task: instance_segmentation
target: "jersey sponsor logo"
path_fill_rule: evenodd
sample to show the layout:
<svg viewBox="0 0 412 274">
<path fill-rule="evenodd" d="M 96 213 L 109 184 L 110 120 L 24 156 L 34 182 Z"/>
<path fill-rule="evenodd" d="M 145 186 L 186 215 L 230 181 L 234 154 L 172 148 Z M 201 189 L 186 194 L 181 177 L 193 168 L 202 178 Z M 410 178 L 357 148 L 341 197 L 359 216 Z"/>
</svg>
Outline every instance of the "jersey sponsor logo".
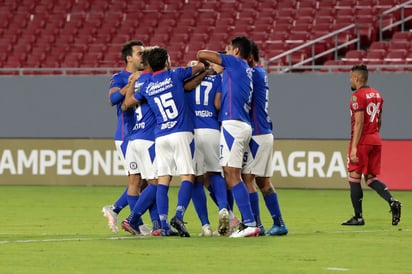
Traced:
<svg viewBox="0 0 412 274">
<path fill-rule="evenodd" d="M 160 93 L 173 87 L 172 79 L 171 78 L 167 78 L 162 81 L 158 82 L 150 82 L 147 87 L 147 94 L 150 96 Z"/>
<path fill-rule="evenodd" d="M 145 127 L 145 122 L 141 122 L 136 124 L 135 125 L 133 128 L 133 130 L 144 129 Z"/>
<path fill-rule="evenodd" d="M 177 121 L 169 121 L 171 122 L 162 123 L 161 126 L 161 130 L 169 129 L 174 127 L 176 125 Z"/>
<path fill-rule="evenodd" d="M 196 110 L 195 113 L 197 117 L 207 118 L 208 117 L 213 117 L 213 112 L 206 110 Z"/>
<path fill-rule="evenodd" d="M 367 93 L 365 94 L 366 98 L 366 99 L 379 98 L 380 98 L 380 94 L 379 93 L 371 92 L 372 93 Z"/>
</svg>

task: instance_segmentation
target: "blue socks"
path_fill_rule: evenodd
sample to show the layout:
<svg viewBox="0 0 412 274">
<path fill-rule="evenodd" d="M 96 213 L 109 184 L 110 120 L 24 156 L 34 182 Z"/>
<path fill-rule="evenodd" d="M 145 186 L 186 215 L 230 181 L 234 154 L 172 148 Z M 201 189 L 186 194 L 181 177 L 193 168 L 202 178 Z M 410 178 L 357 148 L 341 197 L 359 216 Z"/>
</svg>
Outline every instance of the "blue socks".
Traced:
<svg viewBox="0 0 412 274">
<path fill-rule="evenodd" d="M 168 223 L 168 211 L 169 207 L 168 205 L 169 201 L 168 196 L 168 192 L 169 186 L 158 184 L 156 194 L 156 200 L 157 208 L 161 224 L 161 228 L 165 230 L 169 230 L 170 229 L 170 225 Z"/>
<path fill-rule="evenodd" d="M 114 207 L 113 211 L 118 214 L 119 214 L 122 209 L 128 205 L 127 196 L 128 187 L 126 187 L 124 191 L 118 199 L 113 205 Z"/>
<path fill-rule="evenodd" d="M 261 225 L 260 218 L 259 200 L 259 197 L 257 192 L 252 192 L 254 193 L 249 193 L 249 195 L 252 211 L 253 213 L 258 226 Z"/>
<path fill-rule="evenodd" d="M 264 197 L 265 203 L 271 215 L 274 222 L 274 224 L 279 226 L 284 225 L 284 223 L 282 217 L 278 200 L 277 193 L 271 193 L 273 194 L 265 195 Z"/>
<path fill-rule="evenodd" d="M 233 195 L 237 203 L 238 207 L 243 219 L 243 223 L 247 226 L 252 226 L 252 227 L 256 226 L 256 222 L 252 211 L 248 192 L 244 182 L 242 181 L 233 187 L 232 190 Z"/>
<path fill-rule="evenodd" d="M 226 184 L 224 178 L 220 175 L 215 174 L 215 175 L 210 176 L 211 188 L 212 188 L 215 199 L 215 201 L 218 206 L 219 210 L 225 208 L 229 209 L 228 201 Z M 232 200 L 233 202 L 233 197 Z"/>
<path fill-rule="evenodd" d="M 131 213 L 128 219 L 131 225 L 135 225 L 139 223 L 140 218 L 144 213 L 150 207 L 155 203 L 157 186 L 150 184 L 142 191 L 142 192 Z"/>
<path fill-rule="evenodd" d="M 194 184 L 189 181 L 182 181 L 178 193 L 178 200 L 176 210 L 176 217 L 182 220 L 186 209 L 192 197 L 193 185 Z"/>
<path fill-rule="evenodd" d="M 193 187 L 192 196 L 192 200 L 197 213 L 202 225 L 209 224 L 207 205 L 206 195 L 204 189 L 203 183 L 201 182 L 195 182 Z"/>
</svg>

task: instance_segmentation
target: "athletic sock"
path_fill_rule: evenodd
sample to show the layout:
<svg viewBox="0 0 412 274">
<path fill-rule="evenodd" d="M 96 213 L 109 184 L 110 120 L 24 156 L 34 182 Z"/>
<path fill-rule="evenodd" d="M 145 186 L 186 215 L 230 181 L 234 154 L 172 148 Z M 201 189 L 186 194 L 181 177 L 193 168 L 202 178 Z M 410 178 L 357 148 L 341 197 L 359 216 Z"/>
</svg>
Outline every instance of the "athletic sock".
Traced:
<svg viewBox="0 0 412 274">
<path fill-rule="evenodd" d="M 228 208 L 227 190 L 226 185 L 224 178 L 220 175 L 215 174 L 215 175 L 210 176 L 211 185 L 213 190 L 216 201 L 215 201 L 219 209 L 220 210 L 224 208 Z"/>
<path fill-rule="evenodd" d="M 155 200 L 154 203 L 150 206 L 149 210 L 153 227 L 153 230 L 156 230 L 161 228 L 161 226 L 158 212 L 156 202 Z"/>
<path fill-rule="evenodd" d="M 385 184 L 377 179 L 375 179 L 375 180 L 368 184 L 368 186 L 375 190 L 379 195 L 389 203 L 393 202 L 393 198 L 390 192 Z"/>
<path fill-rule="evenodd" d="M 242 181 L 236 185 L 232 188 L 232 192 L 237 204 L 243 220 L 243 223 L 247 226 L 256 226 L 256 222 L 251 208 L 248 192 L 244 182 Z"/>
<path fill-rule="evenodd" d="M 118 214 L 119 214 L 122 209 L 128 205 L 127 196 L 128 187 L 127 186 L 121 195 L 118 199 L 113 205 L 114 206 L 113 211 Z"/>
<path fill-rule="evenodd" d="M 266 206 L 270 213 L 273 220 L 274 225 L 280 226 L 284 225 L 281 212 L 277 193 L 275 193 L 277 192 L 266 195 L 264 195 L 264 199 Z"/>
<path fill-rule="evenodd" d="M 196 211 L 202 226 L 210 223 L 208 217 L 207 202 L 203 184 L 202 182 L 195 182 L 193 187 L 192 194 L 192 200 Z"/>
<path fill-rule="evenodd" d="M 252 211 L 254 215 L 256 223 L 257 227 L 258 226 L 262 225 L 260 219 L 259 199 L 258 193 L 256 192 L 252 192 L 254 193 L 249 193 L 249 197 Z"/>
<path fill-rule="evenodd" d="M 363 217 L 362 212 L 362 205 L 363 195 L 363 191 L 361 187 L 360 183 L 354 183 L 350 182 L 349 184 L 350 186 L 350 190 L 351 200 L 354 210 L 356 219 L 357 218 L 361 218 Z"/>
<path fill-rule="evenodd" d="M 227 203 L 228 209 L 233 211 L 234 205 L 234 195 L 232 191 L 233 190 L 227 190 Z"/>
<path fill-rule="evenodd" d="M 156 199 L 157 209 L 159 214 L 159 218 L 161 223 L 161 228 L 166 230 L 170 229 L 170 225 L 168 223 L 168 212 L 169 208 L 168 203 L 169 203 L 168 194 L 169 187 L 168 186 L 159 184 L 157 187 L 156 195 Z"/>
<path fill-rule="evenodd" d="M 155 201 L 156 197 L 156 186 L 149 184 L 142 192 L 132 211 L 131 218 L 128 218 L 130 223 L 130 224 L 134 225 L 139 223 L 140 221 L 139 219 Z"/>
<path fill-rule="evenodd" d="M 127 198 L 128 204 L 130 209 L 133 210 L 137 201 L 138 201 L 139 197 L 140 196 L 128 195 L 127 194 Z"/>
<path fill-rule="evenodd" d="M 176 217 L 182 220 L 186 209 L 192 197 L 193 187 L 193 183 L 189 181 L 186 180 L 181 182 L 181 185 L 178 192 L 178 200 L 176 210 Z"/>
</svg>

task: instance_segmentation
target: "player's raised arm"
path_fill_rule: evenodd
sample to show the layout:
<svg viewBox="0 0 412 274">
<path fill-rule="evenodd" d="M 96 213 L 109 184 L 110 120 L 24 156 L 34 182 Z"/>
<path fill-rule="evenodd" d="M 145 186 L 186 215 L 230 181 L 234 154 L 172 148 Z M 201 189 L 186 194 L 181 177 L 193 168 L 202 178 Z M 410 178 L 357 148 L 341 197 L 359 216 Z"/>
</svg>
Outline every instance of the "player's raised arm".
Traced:
<svg viewBox="0 0 412 274">
<path fill-rule="evenodd" d="M 223 62 L 219 53 L 215 51 L 205 50 L 199 50 L 197 54 L 197 59 L 201 62 L 203 63 L 210 62 L 221 65 L 220 64 Z"/>
</svg>

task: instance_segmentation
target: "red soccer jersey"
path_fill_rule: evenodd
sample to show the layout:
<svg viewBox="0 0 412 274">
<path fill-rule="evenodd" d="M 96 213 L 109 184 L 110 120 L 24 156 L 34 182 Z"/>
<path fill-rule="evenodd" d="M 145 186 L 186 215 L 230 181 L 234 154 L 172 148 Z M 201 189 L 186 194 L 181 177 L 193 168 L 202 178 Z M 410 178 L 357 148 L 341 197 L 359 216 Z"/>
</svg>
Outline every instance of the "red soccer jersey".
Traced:
<svg viewBox="0 0 412 274">
<path fill-rule="evenodd" d="M 364 86 L 355 91 L 352 95 L 350 103 L 351 117 L 351 141 L 353 136 L 354 120 L 354 112 L 360 111 L 364 111 L 364 123 L 362 133 L 358 144 L 381 145 L 381 140 L 379 132 L 378 123 L 384 100 L 383 99 L 378 91 L 368 86 Z"/>
</svg>

